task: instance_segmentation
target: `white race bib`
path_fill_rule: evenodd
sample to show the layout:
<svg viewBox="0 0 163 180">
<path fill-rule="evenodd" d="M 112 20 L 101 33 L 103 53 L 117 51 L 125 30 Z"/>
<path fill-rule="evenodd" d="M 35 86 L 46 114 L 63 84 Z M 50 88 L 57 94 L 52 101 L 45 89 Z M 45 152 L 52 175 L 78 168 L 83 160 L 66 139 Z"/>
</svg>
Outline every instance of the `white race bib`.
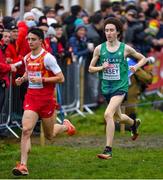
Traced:
<svg viewBox="0 0 163 180">
<path fill-rule="evenodd" d="M 104 69 L 103 75 L 103 79 L 108 80 L 120 80 L 120 64 L 110 64 L 108 68 L 105 70 Z"/>
<path fill-rule="evenodd" d="M 42 77 L 41 72 L 42 71 L 28 71 L 29 86 L 29 88 L 34 89 L 39 89 L 43 88 L 43 83 L 34 83 L 30 81 L 30 78 L 35 77 L 40 77 L 41 78 Z"/>
</svg>

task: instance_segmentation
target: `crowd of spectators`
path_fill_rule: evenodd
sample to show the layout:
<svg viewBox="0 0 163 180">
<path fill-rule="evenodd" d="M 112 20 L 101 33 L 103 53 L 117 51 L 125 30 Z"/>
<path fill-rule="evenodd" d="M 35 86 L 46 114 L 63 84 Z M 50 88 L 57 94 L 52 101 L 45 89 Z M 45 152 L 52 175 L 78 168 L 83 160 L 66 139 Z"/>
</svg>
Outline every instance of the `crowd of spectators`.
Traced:
<svg viewBox="0 0 163 180">
<path fill-rule="evenodd" d="M 42 9 L 32 6 L 32 1 L 28 0 L 25 0 L 25 10 L 23 20 L 20 20 L 20 3 L 14 5 L 12 12 L 12 16 L 4 16 L 0 24 L 0 51 L 4 57 L 0 59 L 0 63 L 13 64 L 19 61 L 22 61 L 25 55 L 30 52 L 29 46 L 27 42 L 26 36 L 29 29 L 36 26 L 43 30 L 45 38 L 43 46 L 47 51 L 52 53 L 57 59 L 59 65 L 63 68 L 68 64 L 73 63 L 73 59 L 82 56 L 87 58 L 87 64 L 89 64 L 94 47 L 105 41 L 105 37 L 103 33 L 103 22 L 105 18 L 112 17 L 118 17 L 123 23 L 124 27 L 123 41 L 132 46 L 146 56 L 151 51 L 160 51 L 163 44 L 163 0 L 146 0 L 118 1 L 110 2 L 109 0 L 101 1 L 101 7 L 99 11 L 91 13 L 88 12 L 79 5 L 74 5 L 70 7 L 70 11 L 66 12 L 63 4 L 57 3 L 52 7 L 48 7 L 46 6 Z M 24 75 L 24 67 L 23 65 L 17 68 L 17 72 L 13 76 L 13 78 Z M 5 79 L 0 75 L 0 80 L 4 83 Z"/>
</svg>

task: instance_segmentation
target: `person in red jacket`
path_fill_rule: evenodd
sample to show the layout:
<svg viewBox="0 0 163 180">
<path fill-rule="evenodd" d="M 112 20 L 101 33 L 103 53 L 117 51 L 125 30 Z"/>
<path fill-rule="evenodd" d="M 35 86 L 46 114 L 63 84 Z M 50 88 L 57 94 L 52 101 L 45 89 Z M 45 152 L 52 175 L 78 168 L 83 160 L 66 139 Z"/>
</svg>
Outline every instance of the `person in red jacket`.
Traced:
<svg viewBox="0 0 163 180">
<path fill-rule="evenodd" d="M 10 33 L 11 35 L 10 42 L 7 46 L 5 50 L 5 55 L 6 61 L 8 64 L 15 63 L 16 63 L 23 60 L 23 57 L 19 55 L 18 54 L 16 50 L 17 48 L 17 43 L 16 41 L 18 37 L 18 27 L 15 25 L 13 25 L 9 27 Z M 17 72 L 12 74 L 12 77 L 13 81 L 12 82 L 14 86 L 15 84 L 15 80 L 18 73 L 18 75 L 21 74 L 21 75 L 24 74 L 25 68 L 25 66 L 21 67 L 23 66 L 19 66 L 17 69 Z"/>
<path fill-rule="evenodd" d="M 0 114 L 2 110 L 2 109 L 5 99 L 5 90 L 7 86 L 8 88 L 9 84 L 8 73 L 11 72 L 15 72 L 16 70 L 16 68 L 14 64 L 8 64 L 6 63 L 4 58 L 3 55 L 1 48 L 0 50 Z"/>
</svg>

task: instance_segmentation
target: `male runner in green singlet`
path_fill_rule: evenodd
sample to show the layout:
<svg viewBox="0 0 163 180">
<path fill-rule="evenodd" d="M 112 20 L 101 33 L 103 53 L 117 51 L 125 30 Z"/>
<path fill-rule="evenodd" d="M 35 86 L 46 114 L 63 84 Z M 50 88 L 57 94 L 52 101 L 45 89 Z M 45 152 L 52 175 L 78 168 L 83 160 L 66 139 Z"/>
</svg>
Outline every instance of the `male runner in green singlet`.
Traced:
<svg viewBox="0 0 163 180">
<path fill-rule="evenodd" d="M 104 29 L 107 41 L 99 45 L 95 48 L 91 62 L 89 68 L 89 72 L 94 73 L 99 72 L 101 83 L 101 90 L 108 103 L 108 105 L 105 111 L 104 117 L 106 122 L 106 146 L 103 153 L 96 155 L 102 159 L 108 159 L 112 158 L 112 146 L 115 129 L 114 119 L 118 120 L 122 123 L 129 124 L 131 127 L 131 137 L 133 141 L 138 137 L 138 133 L 137 129 L 140 122 L 135 121 L 126 115 L 121 113 L 120 107 L 122 102 L 126 98 L 128 90 L 128 65 L 125 57 L 133 57 L 137 59 L 138 63 L 134 66 L 130 66 L 130 69 L 133 73 L 147 62 L 147 59 L 141 54 L 136 51 L 131 47 L 119 41 L 119 39 L 122 34 L 123 26 L 119 19 L 111 17 L 105 20 L 104 25 Z"/>
</svg>

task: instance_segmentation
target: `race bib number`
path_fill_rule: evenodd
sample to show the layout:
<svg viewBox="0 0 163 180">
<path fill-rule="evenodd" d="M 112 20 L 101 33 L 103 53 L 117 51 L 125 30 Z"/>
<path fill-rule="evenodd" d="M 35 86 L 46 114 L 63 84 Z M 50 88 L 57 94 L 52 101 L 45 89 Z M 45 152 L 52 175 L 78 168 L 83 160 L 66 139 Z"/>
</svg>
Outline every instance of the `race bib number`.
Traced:
<svg viewBox="0 0 163 180">
<path fill-rule="evenodd" d="M 34 89 L 39 89 L 43 88 L 43 83 L 34 83 L 30 81 L 30 78 L 35 77 L 42 77 L 41 72 L 42 71 L 29 71 L 28 74 L 29 84 L 29 88 Z"/>
<path fill-rule="evenodd" d="M 103 79 L 108 80 L 120 80 L 120 65 L 118 64 L 110 64 L 107 69 L 103 72 Z"/>
</svg>

